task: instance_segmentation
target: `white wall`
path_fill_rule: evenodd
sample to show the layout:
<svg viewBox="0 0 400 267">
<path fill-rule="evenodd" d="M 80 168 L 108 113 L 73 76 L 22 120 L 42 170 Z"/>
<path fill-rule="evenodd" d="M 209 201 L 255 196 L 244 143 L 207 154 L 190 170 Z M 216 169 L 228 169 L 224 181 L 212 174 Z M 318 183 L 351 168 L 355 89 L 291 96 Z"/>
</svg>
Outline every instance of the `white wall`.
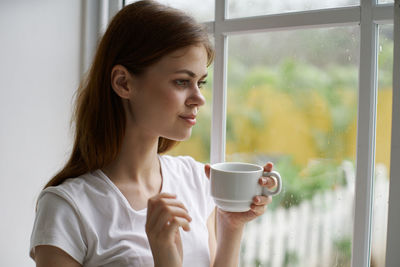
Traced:
<svg viewBox="0 0 400 267">
<path fill-rule="evenodd" d="M 69 127 L 72 97 L 79 83 L 81 20 L 81 0 L 0 0 L 0 170 L 0 266 L 34 266 L 34 262 L 28 257 L 29 241 L 34 218 L 35 202 L 42 186 L 63 164 L 68 154 L 72 142 Z"/>
</svg>

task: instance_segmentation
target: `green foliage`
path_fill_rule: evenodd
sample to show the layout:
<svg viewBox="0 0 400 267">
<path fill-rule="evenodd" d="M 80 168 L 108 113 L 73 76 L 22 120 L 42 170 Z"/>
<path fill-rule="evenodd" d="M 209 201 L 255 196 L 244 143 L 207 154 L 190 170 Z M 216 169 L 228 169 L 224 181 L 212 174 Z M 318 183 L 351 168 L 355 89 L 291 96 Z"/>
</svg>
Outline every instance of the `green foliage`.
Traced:
<svg viewBox="0 0 400 267">
<path fill-rule="evenodd" d="M 265 132 L 268 119 L 262 111 L 262 106 L 273 100 L 262 100 L 255 102 L 249 98 L 258 90 L 261 97 L 268 89 L 288 96 L 301 112 L 310 120 L 320 112 L 318 105 L 311 96 L 316 94 L 321 100 L 323 105 L 327 105 L 328 112 L 332 128 L 327 131 L 317 127 L 309 129 L 318 154 L 323 158 L 328 158 L 333 160 L 317 160 L 312 164 L 305 166 L 300 164 L 289 154 L 283 155 L 275 161 L 275 166 L 285 178 L 285 185 L 283 193 L 275 197 L 271 208 L 281 205 L 287 208 L 293 205 L 297 205 L 303 200 L 312 198 L 315 193 L 329 190 L 343 183 L 341 175 L 337 172 L 338 164 L 346 157 L 347 135 L 348 130 L 353 124 L 356 118 L 357 109 L 355 105 L 357 85 L 357 66 L 351 65 L 342 66 L 338 65 L 329 65 L 326 69 L 289 57 L 280 59 L 280 65 L 255 65 L 244 71 L 245 63 L 241 65 L 238 59 L 231 61 L 229 66 L 231 74 L 229 78 L 235 82 L 230 83 L 228 94 L 227 133 L 227 140 L 236 143 L 240 142 L 243 132 L 239 135 L 235 126 L 239 122 L 248 122 L 246 129 L 250 132 L 244 136 L 256 136 L 252 132 L 257 131 L 261 135 Z M 254 153 L 252 142 L 248 142 L 248 150 L 239 152 Z M 285 138 L 291 138 L 289 133 Z M 309 127 L 313 127 L 312 121 Z"/>
<path fill-rule="evenodd" d="M 352 265 L 351 264 L 351 252 L 352 246 L 350 237 L 343 237 L 334 241 L 334 246 L 336 251 L 336 255 L 334 257 L 333 262 L 335 266 L 339 266 L 343 267 Z"/>
<path fill-rule="evenodd" d="M 255 259 L 254 260 L 254 265 L 253 266 L 257 267 L 261 267 L 262 265 L 261 261 L 257 258 Z"/>
<path fill-rule="evenodd" d="M 285 177 L 282 194 L 274 197 L 274 202 L 269 205 L 272 209 L 281 206 L 288 208 L 298 205 L 304 200 L 311 199 L 316 193 L 334 189 L 335 187 L 346 184 L 342 172 L 340 172 L 339 164 L 331 160 L 317 160 L 312 163 L 305 169 L 293 162 L 292 157 L 282 157 L 275 165 L 276 170 L 280 172 L 282 177 Z"/>
<path fill-rule="evenodd" d="M 355 158 L 355 144 L 357 113 L 359 34 L 358 27 L 339 27 L 331 29 L 300 30 L 229 37 L 227 124 L 226 128 L 227 140 L 227 149 L 234 153 L 251 155 L 259 152 L 265 158 L 272 158 L 276 169 L 280 171 L 285 180 L 283 193 L 275 197 L 271 206 L 281 205 L 288 208 L 293 205 L 298 205 L 302 200 L 311 198 L 316 193 L 332 189 L 343 184 L 343 178 L 337 170 L 342 160 Z M 201 108 L 197 125 L 192 130 L 198 146 L 200 141 L 204 149 L 188 152 L 200 161 L 207 162 L 209 158 L 210 146 L 211 105 L 212 98 L 211 89 L 213 70 L 209 69 L 208 86 L 203 91 L 207 100 L 206 106 Z M 391 27 L 381 27 L 379 62 L 379 87 L 391 88 L 393 39 Z M 294 120 L 289 123 L 282 123 L 282 128 L 291 130 L 280 135 L 272 134 L 277 122 L 275 114 L 280 114 L 280 121 Z M 274 106 L 275 110 L 266 108 L 274 101 L 286 106 L 285 111 L 278 105 Z M 297 143 L 284 147 L 291 140 L 296 140 Z M 274 136 L 273 140 L 268 136 Z"/>
<path fill-rule="evenodd" d="M 248 95 L 249 91 L 257 87 L 262 86 L 266 84 L 273 88 L 279 88 L 278 86 L 280 74 L 275 70 L 268 68 L 264 66 L 255 66 L 247 75 L 243 77 L 243 81 L 239 82 L 240 86 L 238 88 L 241 97 L 245 97 Z M 237 88 L 235 86 L 231 86 L 232 90 L 234 90 Z"/>
<path fill-rule="evenodd" d="M 379 48 L 378 67 L 379 71 L 378 76 L 378 87 L 380 88 L 384 88 L 391 87 L 392 85 L 392 75 L 393 63 L 393 40 L 390 40 L 385 38 L 381 38 L 380 41 Z"/>
<path fill-rule="evenodd" d="M 298 255 L 296 251 L 286 250 L 285 253 L 283 267 L 292 267 L 299 266 L 299 259 Z"/>
</svg>

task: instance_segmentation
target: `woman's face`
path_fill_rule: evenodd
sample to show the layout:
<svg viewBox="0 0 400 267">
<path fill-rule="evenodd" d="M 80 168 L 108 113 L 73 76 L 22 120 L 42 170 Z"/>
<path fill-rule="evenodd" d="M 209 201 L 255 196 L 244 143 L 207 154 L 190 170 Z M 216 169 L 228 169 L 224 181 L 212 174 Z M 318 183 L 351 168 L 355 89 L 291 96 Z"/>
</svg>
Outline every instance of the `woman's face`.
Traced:
<svg viewBox="0 0 400 267">
<path fill-rule="evenodd" d="M 159 136 L 174 140 L 182 141 L 190 137 L 192 128 L 196 122 L 196 117 L 199 107 L 205 104 L 205 100 L 201 92 L 201 88 L 205 81 L 207 74 L 207 54 L 204 46 L 190 46 L 175 51 L 163 57 L 161 60 L 147 68 L 145 72 L 138 76 L 133 76 L 131 82 L 134 89 L 134 93 L 130 99 L 129 110 L 133 125 L 141 130 L 146 135 L 159 137 Z"/>
</svg>

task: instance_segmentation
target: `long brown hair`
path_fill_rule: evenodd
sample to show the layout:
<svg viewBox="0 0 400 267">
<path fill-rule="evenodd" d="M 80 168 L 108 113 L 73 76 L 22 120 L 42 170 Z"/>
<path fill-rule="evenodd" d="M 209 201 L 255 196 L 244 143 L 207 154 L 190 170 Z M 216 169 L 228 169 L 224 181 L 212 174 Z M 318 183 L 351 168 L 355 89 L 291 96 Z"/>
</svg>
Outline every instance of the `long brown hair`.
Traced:
<svg viewBox="0 0 400 267">
<path fill-rule="evenodd" d="M 83 80 L 77 92 L 73 120 L 75 128 L 74 144 L 71 155 L 65 166 L 46 184 L 45 188 L 58 185 L 68 178 L 72 178 L 103 167 L 111 163 L 119 154 L 126 127 L 125 122 L 126 118 L 122 105 L 121 99 L 113 90 L 111 86 L 111 69 L 118 64 L 123 65 L 133 74 L 139 75 L 144 72 L 146 68 L 160 60 L 164 56 L 178 49 L 192 45 L 203 45 L 207 52 L 209 65 L 212 61 L 214 52 L 205 29 L 192 18 L 181 11 L 162 5 L 153 1 L 144 0 L 128 5 L 121 9 L 112 20 L 98 46 L 93 63 L 88 74 Z M 165 153 L 177 142 L 160 136 L 158 146 L 158 153 Z"/>
</svg>

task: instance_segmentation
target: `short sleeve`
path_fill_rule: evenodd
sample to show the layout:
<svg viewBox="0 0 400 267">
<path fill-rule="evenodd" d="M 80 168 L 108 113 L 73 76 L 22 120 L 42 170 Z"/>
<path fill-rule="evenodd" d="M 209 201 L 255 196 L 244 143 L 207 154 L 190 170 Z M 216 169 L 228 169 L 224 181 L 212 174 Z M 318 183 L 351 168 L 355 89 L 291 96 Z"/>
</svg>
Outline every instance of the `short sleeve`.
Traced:
<svg viewBox="0 0 400 267">
<path fill-rule="evenodd" d="M 49 245 L 57 247 L 64 251 L 77 261 L 82 264 L 86 254 L 87 248 L 83 233 L 82 225 L 78 215 L 74 208 L 72 203 L 60 193 L 45 191 L 39 197 L 36 216 L 31 237 L 30 248 L 30 255 L 34 260 L 35 254 L 35 247 L 39 245 Z"/>
</svg>

